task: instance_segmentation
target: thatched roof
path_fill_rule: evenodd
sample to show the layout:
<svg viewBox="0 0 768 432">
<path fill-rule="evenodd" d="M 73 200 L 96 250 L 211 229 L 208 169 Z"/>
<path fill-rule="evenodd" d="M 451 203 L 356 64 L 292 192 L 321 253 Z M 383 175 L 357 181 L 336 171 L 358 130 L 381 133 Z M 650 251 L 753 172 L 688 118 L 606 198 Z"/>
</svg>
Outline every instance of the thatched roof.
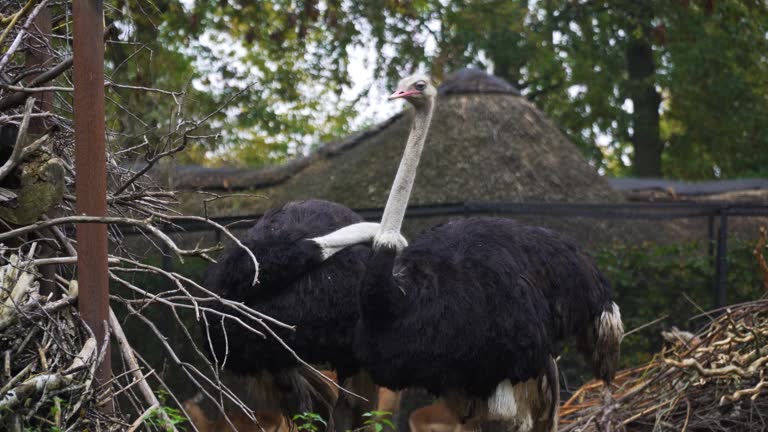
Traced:
<svg viewBox="0 0 768 432">
<path fill-rule="evenodd" d="M 464 70 L 447 79 L 441 86 L 434 117 L 412 197 L 413 204 L 456 202 L 467 200 L 555 201 L 609 202 L 621 200 L 621 196 L 600 177 L 559 129 L 508 83 L 477 70 Z M 333 200 L 355 207 L 376 207 L 384 204 L 401 156 L 411 123 L 412 109 L 404 112 L 371 129 L 322 147 L 314 153 L 281 166 L 261 170 L 179 169 L 175 178 L 176 187 L 182 189 L 212 188 L 217 189 L 255 189 L 271 198 L 269 205 L 290 200 L 313 197 Z"/>
<path fill-rule="evenodd" d="M 545 202 L 620 202 L 625 199 L 607 183 L 585 159 L 576 147 L 539 109 L 503 80 L 478 70 L 462 70 L 451 76 L 441 85 L 432 124 L 422 158 L 410 203 L 414 205 L 484 201 Z M 321 147 L 315 152 L 284 165 L 260 170 L 180 168 L 176 172 L 174 182 L 177 189 L 212 189 L 249 190 L 269 199 L 218 200 L 207 207 L 215 214 L 252 214 L 291 200 L 318 198 L 336 201 L 354 208 L 384 207 L 412 122 L 412 108 L 405 111 L 370 129 Z M 564 228 L 582 238 L 607 240 L 625 237 L 646 238 L 631 235 L 625 226 L 594 220 L 553 220 L 549 223 L 537 218 L 538 222 L 558 228 Z M 436 219 L 410 226 L 410 233 L 440 220 Z"/>
<path fill-rule="evenodd" d="M 501 78 L 490 75 L 481 70 L 473 68 L 466 68 L 455 72 L 447 76 L 445 81 L 441 84 L 438 91 L 440 95 L 450 95 L 480 93 L 488 94 L 493 93 L 508 94 L 521 96 L 520 91 Z"/>
</svg>

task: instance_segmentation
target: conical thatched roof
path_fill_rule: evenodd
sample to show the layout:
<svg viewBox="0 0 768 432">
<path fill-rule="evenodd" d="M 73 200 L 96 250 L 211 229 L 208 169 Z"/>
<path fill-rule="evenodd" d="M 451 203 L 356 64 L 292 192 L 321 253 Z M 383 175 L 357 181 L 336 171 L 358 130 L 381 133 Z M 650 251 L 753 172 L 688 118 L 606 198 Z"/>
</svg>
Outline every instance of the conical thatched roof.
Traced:
<svg viewBox="0 0 768 432">
<path fill-rule="evenodd" d="M 624 199 L 589 165 L 575 145 L 532 103 L 505 81 L 478 70 L 465 69 L 449 76 L 441 86 L 429 135 L 423 154 L 410 204 L 457 203 L 467 201 L 565 202 L 620 202 Z M 408 109 L 371 129 L 322 147 L 311 155 L 300 158 L 287 165 L 260 170 L 197 170 L 177 171 L 176 186 L 182 189 L 219 188 L 247 188 L 268 198 L 242 201 L 233 206 L 231 202 L 220 202 L 219 212 L 234 214 L 260 213 L 268 208 L 291 200 L 319 198 L 340 202 L 353 208 L 381 207 L 385 204 L 412 123 L 412 109 Z M 606 227 L 594 221 L 586 221 L 581 225 L 592 235 Z M 574 220 L 569 220 L 566 225 L 575 229 Z M 558 228 L 567 222 L 563 222 L 551 224 Z"/>
<path fill-rule="evenodd" d="M 563 201 L 602 202 L 621 201 L 621 196 L 587 163 L 578 150 L 535 106 L 504 81 L 478 70 L 469 69 L 450 75 L 441 86 L 432 125 L 424 152 L 412 198 L 413 204 L 456 202 L 467 200 Z M 291 162 L 287 167 L 274 167 L 261 170 L 199 170 L 182 174 L 177 180 L 177 188 L 250 186 L 242 183 L 243 177 L 251 177 L 254 188 L 271 197 L 271 205 L 283 201 L 313 197 L 333 200 L 355 207 L 376 207 L 384 204 L 401 156 L 411 123 L 412 109 L 407 110 L 373 129 L 321 148 L 316 154 Z M 220 174 L 230 179 L 222 181 Z"/>
</svg>

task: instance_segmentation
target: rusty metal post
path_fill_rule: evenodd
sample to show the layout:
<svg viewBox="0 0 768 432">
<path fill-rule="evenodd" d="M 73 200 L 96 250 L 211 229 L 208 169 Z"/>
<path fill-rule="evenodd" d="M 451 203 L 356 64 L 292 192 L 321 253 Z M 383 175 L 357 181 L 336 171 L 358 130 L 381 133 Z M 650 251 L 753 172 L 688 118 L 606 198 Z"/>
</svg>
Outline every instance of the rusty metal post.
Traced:
<svg viewBox="0 0 768 432">
<path fill-rule="evenodd" d="M 73 0 L 74 36 L 74 112 L 75 134 L 76 206 L 78 215 L 107 216 L 106 190 L 105 106 L 104 83 L 104 54 L 102 0 Z M 108 288 L 108 262 L 107 227 L 103 224 L 78 224 L 77 229 L 77 274 L 79 286 L 79 305 L 81 316 L 96 336 L 100 349 L 105 335 L 105 324 L 109 319 Z M 97 381 L 105 384 L 111 377 L 110 350 L 106 347 L 106 355 L 96 374 Z"/>
</svg>

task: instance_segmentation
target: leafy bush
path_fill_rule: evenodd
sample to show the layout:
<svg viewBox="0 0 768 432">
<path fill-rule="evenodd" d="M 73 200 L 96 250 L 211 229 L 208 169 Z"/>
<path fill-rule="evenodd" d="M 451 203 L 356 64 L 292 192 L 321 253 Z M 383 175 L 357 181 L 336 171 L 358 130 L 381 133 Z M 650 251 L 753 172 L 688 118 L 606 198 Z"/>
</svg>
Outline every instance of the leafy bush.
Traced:
<svg viewBox="0 0 768 432">
<path fill-rule="evenodd" d="M 293 416 L 292 420 L 298 432 L 318 432 L 325 429 L 327 423 L 319 414 L 311 412 L 304 412 Z"/>
<path fill-rule="evenodd" d="M 647 243 L 639 245 L 614 244 L 601 247 L 592 251 L 599 268 L 610 282 L 621 310 L 625 330 L 630 331 L 660 318 L 665 318 L 627 336 L 622 343 L 621 367 L 634 366 L 650 360 L 662 345 L 661 330 L 673 326 L 694 331 L 709 320 L 703 313 L 713 307 L 714 291 L 715 257 L 709 257 L 706 244 L 691 242 L 677 245 L 660 245 Z M 752 255 L 753 243 L 736 240 L 730 240 L 728 254 L 727 303 L 732 304 L 757 299 L 762 293 L 762 276 Z M 581 383 L 592 378 L 589 369 L 571 345 L 567 343 L 558 366 L 566 379 L 566 390 L 573 390 Z"/>
<path fill-rule="evenodd" d="M 713 307 L 714 291 L 715 257 L 709 257 L 705 245 L 695 242 L 676 245 L 660 245 L 644 244 L 639 246 L 615 245 L 597 250 L 594 254 L 600 268 L 612 285 L 622 312 L 625 328 L 630 330 L 661 317 L 668 316 L 658 324 L 629 335 L 625 340 L 622 347 L 623 365 L 637 364 L 649 360 L 661 345 L 660 329 L 674 325 L 682 328 L 695 329 L 703 322 L 690 319 Z M 727 302 L 731 304 L 759 298 L 761 290 L 761 275 L 751 252 L 754 245 L 744 241 L 732 240 L 729 244 L 728 259 Z"/>
<path fill-rule="evenodd" d="M 391 420 L 392 413 L 388 411 L 382 411 L 374 410 L 369 412 L 364 413 L 363 416 L 365 418 L 362 430 L 371 430 L 374 432 L 382 432 L 386 428 L 392 431 L 396 429 Z"/>
</svg>

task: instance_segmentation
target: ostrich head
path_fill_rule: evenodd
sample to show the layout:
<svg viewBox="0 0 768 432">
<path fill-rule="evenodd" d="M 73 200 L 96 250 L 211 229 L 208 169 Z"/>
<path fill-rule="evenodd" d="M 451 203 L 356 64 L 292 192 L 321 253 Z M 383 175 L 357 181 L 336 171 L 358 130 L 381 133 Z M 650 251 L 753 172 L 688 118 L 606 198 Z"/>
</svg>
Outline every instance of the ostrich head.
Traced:
<svg viewBox="0 0 768 432">
<path fill-rule="evenodd" d="M 418 73 L 413 75 L 406 77 L 399 81 L 395 91 L 389 96 L 389 100 L 404 98 L 413 105 L 417 107 L 422 106 L 426 101 L 435 97 L 437 93 L 437 89 L 433 86 L 429 77 L 424 74 Z"/>
<path fill-rule="evenodd" d="M 429 76 L 422 74 L 415 74 L 402 79 L 398 84 L 396 90 L 389 98 L 391 100 L 401 98 L 405 99 L 414 107 L 413 120 L 402 158 L 382 216 L 379 232 L 374 238 L 374 250 L 383 247 L 396 250 L 398 253 L 408 244 L 400 232 L 407 205 L 415 178 L 418 164 L 430 124 L 437 90 L 431 83 Z"/>
</svg>

